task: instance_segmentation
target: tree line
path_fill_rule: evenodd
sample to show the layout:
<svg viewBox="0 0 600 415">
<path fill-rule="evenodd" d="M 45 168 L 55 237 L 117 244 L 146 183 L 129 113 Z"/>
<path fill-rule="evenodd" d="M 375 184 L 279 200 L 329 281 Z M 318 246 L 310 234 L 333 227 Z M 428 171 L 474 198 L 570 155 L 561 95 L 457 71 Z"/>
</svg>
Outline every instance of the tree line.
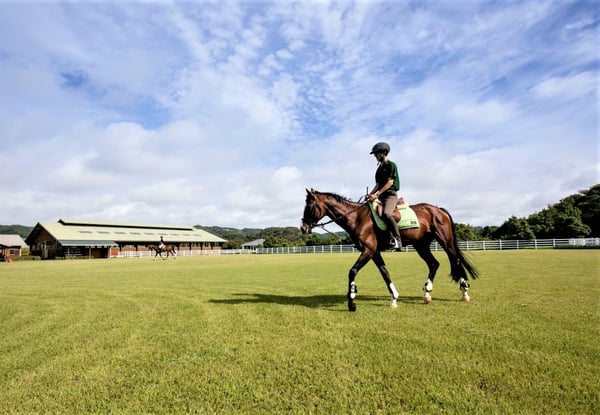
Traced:
<svg viewBox="0 0 600 415">
<path fill-rule="evenodd" d="M 590 188 L 569 196 L 527 217 L 510 217 L 501 226 L 494 226 L 474 227 L 468 224 L 456 223 L 456 230 L 458 238 L 462 240 L 520 240 L 600 236 L 600 184 L 596 184 Z M 264 239 L 263 247 L 307 246 L 318 245 L 351 244 L 349 236 L 344 232 L 302 235 L 298 227 L 292 227 L 246 228 L 242 229 L 196 225 L 195 227 L 209 232 L 226 240 L 225 249 L 238 249 L 245 243 L 259 239 Z M 18 225 L 0 225 L 0 234 L 17 234 L 25 239 L 34 227 Z"/>
</svg>

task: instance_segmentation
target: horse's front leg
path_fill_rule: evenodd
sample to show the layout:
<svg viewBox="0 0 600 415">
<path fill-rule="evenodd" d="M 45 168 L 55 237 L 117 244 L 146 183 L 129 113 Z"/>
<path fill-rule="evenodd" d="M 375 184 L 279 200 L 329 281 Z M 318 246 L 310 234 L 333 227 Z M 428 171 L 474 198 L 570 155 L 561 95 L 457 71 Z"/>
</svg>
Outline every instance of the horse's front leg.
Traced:
<svg viewBox="0 0 600 415">
<path fill-rule="evenodd" d="M 397 301 L 399 294 L 395 286 L 390 277 L 390 275 L 387 269 L 381 253 L 377 252 L 373 257 L 374 262 L 378 268 L 391 296 L 391 300 L 390 305 L 391 308 L 397 308 Z"/>
<path fill-rule="evenodd" d="M 355 278 L 358 273 L 371 258 L 372 254 L 366 251 L 363 251 L 355 263 L 350 270 L 348 276 L 348 290 L 347 294 L 348 304 L 348 310 L 352 312 L 356 311 L 356 305 L 354 301 L 356 297 L 357 293 L 357 288 Z"/>
</svg>

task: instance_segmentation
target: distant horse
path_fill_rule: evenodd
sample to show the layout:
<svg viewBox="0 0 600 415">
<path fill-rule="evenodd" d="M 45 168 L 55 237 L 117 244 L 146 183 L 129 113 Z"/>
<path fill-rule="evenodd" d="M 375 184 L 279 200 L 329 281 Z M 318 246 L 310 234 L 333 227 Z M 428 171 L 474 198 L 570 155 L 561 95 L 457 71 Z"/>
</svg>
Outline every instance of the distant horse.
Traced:
<svg viewBox="0 0 600 415">
<path fill-rule="evenodd" d="M 156 259 L 157 256 L 159 256 L 164 260 L 168 259 L 169 255 L 171 255 L 175 260 L 176 258 L 176 253 L 175 246 L 171 245 L 165 245 L 162 248 L 156 245 L 149 245 L 148 248 L 151 251 L 155 251 L 155 255 L 153 259 Z M 167 254 L 165 258 L 162 257 L 162 253 L 166 253 Z"/>
<path fill-rule="evenodd" d="M 396 308 L 399 295 L 391 279 L 380 252 L 388 249 L 390 237 L 387 231 L 380 231 L 374 222 L 371 210 L 367 204 L 354 202 L 336 194 L 319 192 L 308 188 L 301 228 L 303 234 L 311 233 L 313 227 L 325 225 L 318 222 L 326 215 L 335 223 L 346 231 L 361 254 L 350 270 L 348 277 L 348 308 L 351 312 L 356 310 L 355 300 L 357 292 L 355 278 L 360 269 L 371 260 L 373 260 L 387 286 L 392 298 L 390 306 Z M 459 284 L 465 302 L 471 301 L 468 292 L 470 286 L 467 281 L 469 275 L 474 279 L 479 276 L 478 271 L 463 254 L 457 244 L 455 226 L 452 218 L 447 210 L 425 203 L 410 205 L 417 216 L 419 227 L 410 229 L 404 229 L 400 231 L 404 244 L 412 244 L 419 255 L 427 264 L 429 273 L 423 288 L 425 304 L 430 302 L 433 283 L 439 263 L 431 253 L 430 246 L 433 240 L 437 241 L 446 253 L 450 262 L 452 279 Z"/>
</svg>

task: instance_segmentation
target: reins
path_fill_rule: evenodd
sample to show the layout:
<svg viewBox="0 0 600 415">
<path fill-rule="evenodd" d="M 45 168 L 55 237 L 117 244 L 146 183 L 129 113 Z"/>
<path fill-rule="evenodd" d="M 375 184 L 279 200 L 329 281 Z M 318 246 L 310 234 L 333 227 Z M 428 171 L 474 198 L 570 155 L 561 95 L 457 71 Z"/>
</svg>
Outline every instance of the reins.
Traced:
<svg viewBox="0 0 600 415">
<path fill-rule="evenodd" d="M 311 220 L 310 227 L 319 227 L 330 234 L 339 238 L 339 236 L 324 227 L 332 223 L 337 223 L 337 221 L 343 218 L 361 208 L 366 206 L 366 202 L 361 202 L 362 196 L 358 202 L 358 206 L 344 213 L 333 218 L 326 222 L 320 223 L 315 223 Z M 314 219 L 314 208 L 317 206 L 313 206 L 311 214 Z"/>
</svg>

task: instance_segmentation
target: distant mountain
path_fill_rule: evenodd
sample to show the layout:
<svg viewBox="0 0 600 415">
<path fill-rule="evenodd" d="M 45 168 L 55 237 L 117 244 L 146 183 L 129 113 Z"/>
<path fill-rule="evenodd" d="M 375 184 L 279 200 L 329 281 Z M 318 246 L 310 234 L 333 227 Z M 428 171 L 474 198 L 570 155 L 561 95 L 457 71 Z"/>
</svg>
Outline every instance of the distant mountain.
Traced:
<svg viewBox="0 0 600 415">
<path fill-rule="evenodd" d="M 30 234 L 33 229 L 34 228 L 30 226 L 14 225 L 0 225 L 0 234 L 18 234 L 24 239 Z"/>
<path fill-rule="evenodd" d="M 220 237 L 227 240 L 232 239 L 237 239 L 241 238 L 247 241 L 258 239 L 263 231 L 263 229 L 253 228 L 247 228 L 239 229 L 227 227 L 194 225 L 194 228 L 200 229 Z"/>
</svg>

